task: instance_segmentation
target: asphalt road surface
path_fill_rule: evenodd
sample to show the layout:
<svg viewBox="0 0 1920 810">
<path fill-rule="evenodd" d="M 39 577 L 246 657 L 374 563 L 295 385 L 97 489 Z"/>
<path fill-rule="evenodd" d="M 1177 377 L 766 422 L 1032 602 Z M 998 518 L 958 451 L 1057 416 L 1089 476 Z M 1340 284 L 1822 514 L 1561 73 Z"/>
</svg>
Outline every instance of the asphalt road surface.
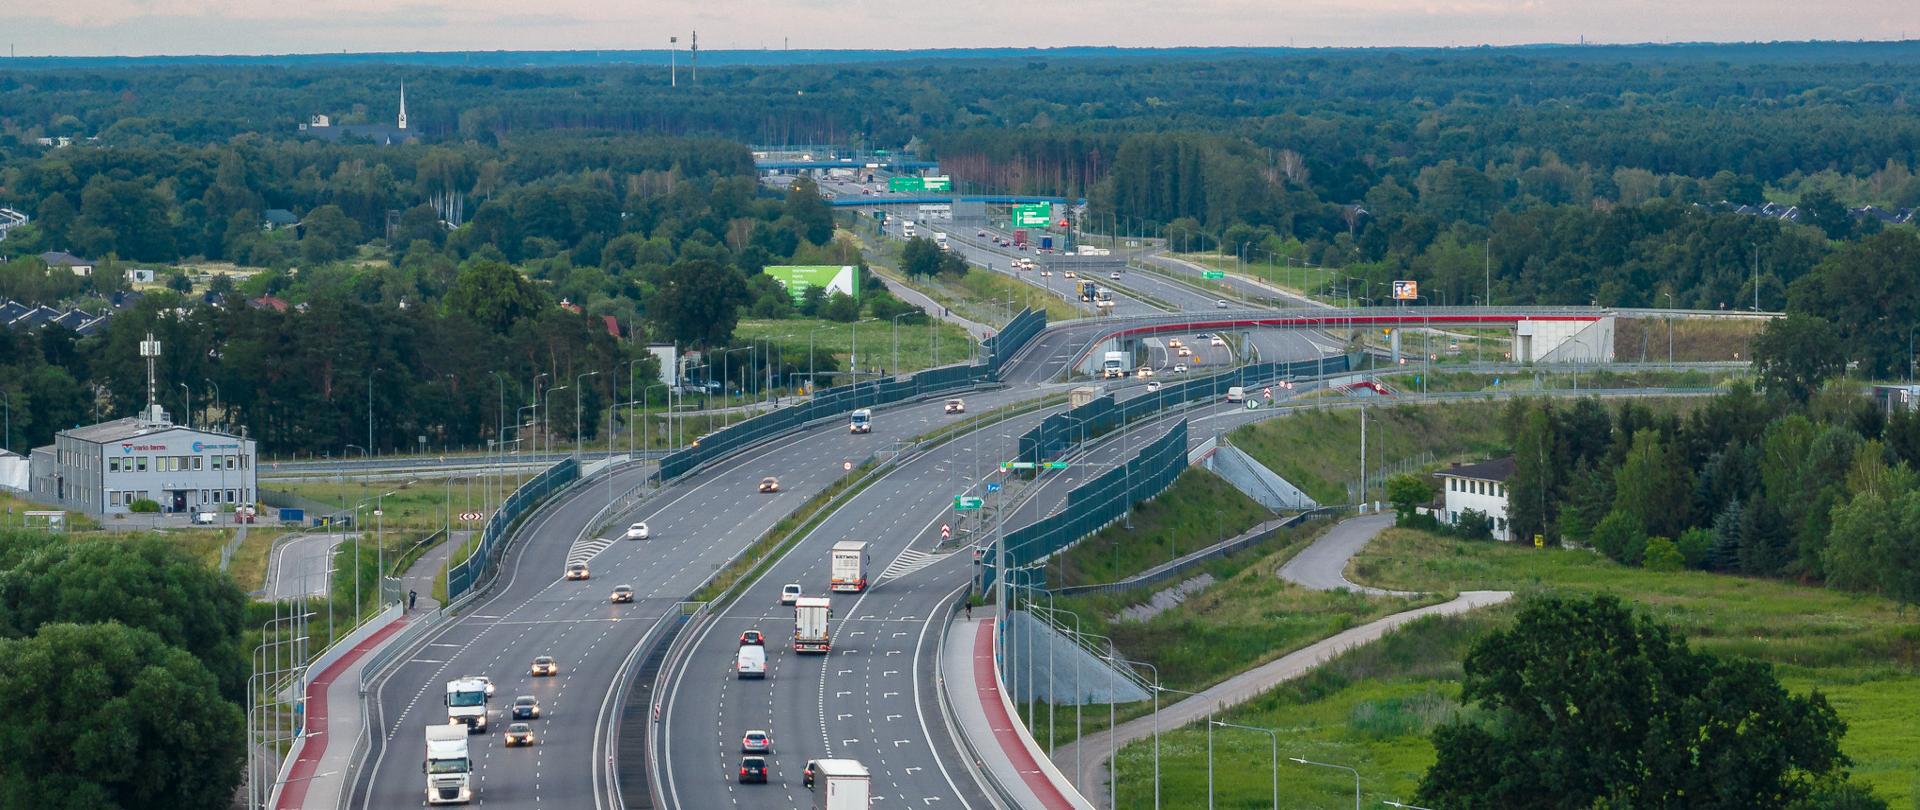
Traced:
<svg viewBox="0 0 1920 810">
<path fill-rule="evenodd" d="M 275 601 L 289 599 L 302 594 L 315 595 L 325 594 L 329 579 L 332 551 L 340 543 L 350 538 L 348 534 L 301 534 L 284 539 L 275 546 L 269 566 L 265 594 L 266 600 Z"/>
<path fill-rule="evenodd" d="M 587 521 L 605 502 L 606 488 L 598 483 L 566 492 L 530 518 L 493 591 L 433 635 L 413 656 L 383 674 L 370 695 L 374 741 L 351 794 L 351 808 L 419 806 L 425 795 L 419 760 L 426 725 L 444 723 L 444 683 L 466 675 L 488 675 L 496 685 L 489 733 L 470 737 L 479 798 L 490 807 L 593 807 L 597 772 L 593 757 L 595 734 L 604 731 L 597 710 L 613 687 L 622 662 L 658 619 L 720 565 L 809 497 L 843 475 L 843 462 L 858 462 L 892 441 L 923 433 L 947 418 L 938 399 L 926 403 L 878 410 L 873 434 L 851 436 L 843 426 L 828 425 L 778 440 L 671 485 L 627 515 L 617 516 L 607 534 L 617 537 L 629 521 L 646 520 L 654 539 L 631 542 L 595 536 L 575 545 Z M 509 751 L 500 745 L 505 708 L 517 694 L 536 695 L 545 710 L 534 726 L 541 744 Z M 970 407 L 977 412 L 1036 393 L 1029 388 L 967 394 Z M 553 655 L 561 667 L 558 677 L 533 679 L 527 672 L 532 658 Z M 584 582 L 561 579 L 568 561 L 590 561 L 593 578 Z M 637 600 L 629 605 L 610 605 L 607 594 L 618 584 L 634 585 Z M 783 491 L 770 495 L 756 493 L 757 483 L 766 475 L 778 475 Z M 643 471 L 616 472 L 616 492 L 639 484 Z"/>
</svg>

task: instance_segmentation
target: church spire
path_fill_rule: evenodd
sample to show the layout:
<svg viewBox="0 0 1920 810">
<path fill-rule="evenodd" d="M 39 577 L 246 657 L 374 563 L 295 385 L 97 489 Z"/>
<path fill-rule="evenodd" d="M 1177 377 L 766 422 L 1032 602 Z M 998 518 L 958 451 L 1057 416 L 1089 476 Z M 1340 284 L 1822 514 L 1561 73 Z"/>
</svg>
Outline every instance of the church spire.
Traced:
<svg viewBox="0 0 1920 810">
<path fill-rule="evenodd" d="M 400 91 L 400 100 L 397 124 L 398 129 L 405 130 L 408 128 L 406 105 L 406 96 L 405 85 L 403 81 Z"/>
</svg>

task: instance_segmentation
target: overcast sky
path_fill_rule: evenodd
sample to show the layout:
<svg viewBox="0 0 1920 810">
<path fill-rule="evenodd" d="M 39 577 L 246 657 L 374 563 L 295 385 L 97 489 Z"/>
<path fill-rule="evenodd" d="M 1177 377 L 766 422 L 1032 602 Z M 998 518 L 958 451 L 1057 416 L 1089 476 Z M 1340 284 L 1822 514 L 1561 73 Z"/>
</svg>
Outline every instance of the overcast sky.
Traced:
<svg viewBox="0 0 1920 810">
<path fill-rule="evenodd" d="M 1604 43 L 1837 39 L 1901 39 L 1920 31 L 1920 7 L 1905 0 L 1442 0 L 982 0 L 949 4 L 887 0 L 701 0 L 695 3 L 654 0 L 171 0 L 5 0 L 0 3 L 0 41 L 22 56 L 69 55 L 236 54 L 392 51 L 643 49 L 663 47 L 669 34 L 700 30 L 703 49 L 782 48 L 830 49 L 1098 45 L 1135 46 L 1451 46 L 1586 41 Z"/>
</svg>

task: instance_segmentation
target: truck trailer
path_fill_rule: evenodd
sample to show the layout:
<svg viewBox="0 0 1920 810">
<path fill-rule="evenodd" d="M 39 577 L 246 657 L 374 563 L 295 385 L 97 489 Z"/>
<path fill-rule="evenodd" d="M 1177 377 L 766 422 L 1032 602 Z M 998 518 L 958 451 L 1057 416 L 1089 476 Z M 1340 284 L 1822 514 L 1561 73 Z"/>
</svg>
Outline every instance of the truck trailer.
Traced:
<svg viewBox="0 0 1920 810">
<path fill-rule="evenodd" d="M 871 799 L 870 775 L 868 769 L 857 760 L 847 759 L 824 759 L 814 761 L 814 810 L 869 810 Z"/>
<path fill-rule="evenodd" d="M 468 751 L 467 729 L 459 725 L 427 725 L 425 733 L 426 752 L 423 767 L 426 780 L 425 791 L 427 804 L 463 804 L 471 801 L 473 794 L 471 782 L 471 762 Z"/>
<path fill-rule="evenodd" d="M 1131 363 L 1131 353 L 1124 351 L 1109 351 L 1104 354 L 1101 371 L 1101 378 L 1106 379 L 1124 378 L 1128 376 L 1128 369 Z"/>
<path fill-rule="evenodd" d="M 837 592 L 859 592 L 864 590 L 868 584 L 867 573 L 868 560 L 867 543 L 862 541 L 839 541 L 831 549 L 830 567 L 831 571 L 830 590 Z"/>
<path fill-rule="evenodd" d="M 831 616 L 831 600 L 826 597 L 800 597 L 795 600 L 795 627 L 792 644 L 794 652 L 829 652 L 831 645 L 829 623 Z"/>
</svg>

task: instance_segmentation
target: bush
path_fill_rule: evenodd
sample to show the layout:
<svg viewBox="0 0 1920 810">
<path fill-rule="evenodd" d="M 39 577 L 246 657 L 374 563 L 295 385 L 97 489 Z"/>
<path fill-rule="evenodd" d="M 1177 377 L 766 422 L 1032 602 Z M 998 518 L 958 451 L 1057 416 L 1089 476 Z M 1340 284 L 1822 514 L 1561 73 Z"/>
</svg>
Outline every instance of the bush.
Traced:
<svg viewBox="0 0 1920 810">
<path fill-rule="evenodd" d="M 1646 541 L 1642 565 L 1646 569 L 1656 571 L 1680 571 L 1686 566 L 1685 560 L 1675 543 L 1664 537 L 1653 537 Z"/>
<path fill-rule="evenodd" d="M 1494 523 L 1490 516 L 1478 510 L 1467 509 L 1462 511 L 1453 528 L 1454 534 L 1465 539 L 1484 540 L 1492 540 Z"/>
<path fill-rule="evenodd" d="M 1442 533 L 1450 531 L 1452 527 L 1442 525 L 1437 517 L 1433 514 L 1404 513 L 1396 515 L 1396 527 L 1433 532 L 1438 532 Z"/>
<path fill-rule="evenodd" d="M 1702 569 L 1706 567 L 1714 541 L 1714 534 L 1710 528 L 1696 527 L 1687 530 L 1680 535 L 1675 545 L 1687 568 Z"/>
<path fill-rule="evenodd" d="M 129 512 L 140 513 L 159 513 L 161 509 L 160 505 L 155 501 L 150 499 L 136 499 L 129 507 Z"/>
<path fill-rule="evenodd" d="M 1644 555 L 1647 543 L 1645 531 L 1636 516 L 1620 510 L 1613 510 L 1595 527 L 1591 538 L 1593 547 L 1615 561 L 1630 565 L 1639 565 Z"/>
</svg>

